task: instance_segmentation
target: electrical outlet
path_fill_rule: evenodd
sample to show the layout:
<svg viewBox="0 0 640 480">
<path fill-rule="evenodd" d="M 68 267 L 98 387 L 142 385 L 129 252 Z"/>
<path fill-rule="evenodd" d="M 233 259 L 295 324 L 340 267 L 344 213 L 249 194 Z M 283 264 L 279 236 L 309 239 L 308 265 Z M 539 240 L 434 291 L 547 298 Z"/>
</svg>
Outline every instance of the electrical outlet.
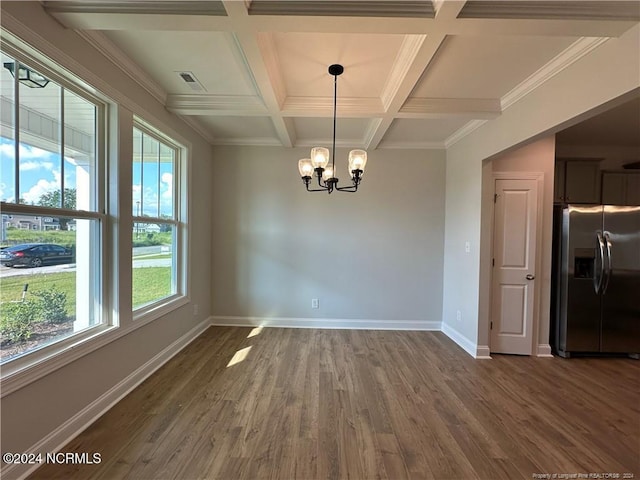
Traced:
<svg viewBox="0 0 640 480">
<path fill-rule="evenodd" d="M 311 303 L 311 308 L 314 309 L 318 309 L 319 307 L 319 299 L 315 298 L 312 298 Z"/>
<path fill-rule="evenodd" d="M 470 253 L 471 248 L 470 243 L 468 240 L 466 243 L 465 241 L 465 253 Z"/>
<path fill-rule="evenodd" d="M 462 315 L 460 310 L 457 310 L 456 315 L 456 319 L 459 323 L 460 321 L 461 323 Z"/>
<path fill-rule="evenodd" d="M 199 305 L 197 304 L 193 304 L 193 316 L 198 315 L 199 311 Z"/>
</svg>

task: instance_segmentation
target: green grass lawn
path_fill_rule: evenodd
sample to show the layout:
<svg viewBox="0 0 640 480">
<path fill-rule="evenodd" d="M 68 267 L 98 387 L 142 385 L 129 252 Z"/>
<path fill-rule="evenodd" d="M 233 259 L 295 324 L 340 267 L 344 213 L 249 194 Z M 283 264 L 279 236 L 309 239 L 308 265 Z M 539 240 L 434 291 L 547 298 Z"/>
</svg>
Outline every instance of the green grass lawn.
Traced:
<svg viewBox="0 0 640 480">
<path fill-rule="evenodd" d="M 10 228 L 6 230 L 7 238 L 7 242 L 2 244 L 2 246 L 9 244 L 13 245 L 23 243 L 53 243 L 69 247 L 76 244 L 76 232 L 72 231 L 56 231 L 52 230 L 48 231 L 39 231 Z"/>
<path fill-rule="evenodd" d="M 171 267 L 149 267 L 147 268 L 133 268 L 133 275 L 132 302 L 134 308 L 148 303 L 157 299 L 169 296 L 171 293 Z"/>
<path fill-rule="evenodd" d="M 172 258 L 172 254 L 170 253 L 166 253 L 168 254 L 164 254 L 134 255 L 132 259 L 154 260 L 152 259 L 168 259 Z"/>
<path fill-rule="evenodd" d="M 67 302 L 66 311 L 69 316 L 75 316 L 75 308 L 76 296 L 75 281 L 76 277 L 75 272 L 61 272 L 63 273 L 45 274 L 21 275 L 11 277 L 7 277 L 0 279 L 0 302 L 19 301 L 21 298 L 24 285 L 28 283 L 28 288 L 27 299 L 35 292 L 49 289 L 54 286 L 60 291 L 66 294 L 67 298 Z"/>
<path fill-rule="evenodd" d="M 0 302 L 17 301 L 21 299 L 22 291 L 25 283 L 29 283 L 28 296 L 31 292 L 49 289 L 52 285 L 67 295 L 67 315 L 75 315 L 76 289 L 75 283 L 76 277 L 74 272 L 63 272 L 61 273 L 22 275 L 0 279 Z M 165 297 L 171 294 L 171 267 L 150 267 L 133 269 L 133 302 L 134 308 L 148 303 L 154 300 Z"/>
</svg>

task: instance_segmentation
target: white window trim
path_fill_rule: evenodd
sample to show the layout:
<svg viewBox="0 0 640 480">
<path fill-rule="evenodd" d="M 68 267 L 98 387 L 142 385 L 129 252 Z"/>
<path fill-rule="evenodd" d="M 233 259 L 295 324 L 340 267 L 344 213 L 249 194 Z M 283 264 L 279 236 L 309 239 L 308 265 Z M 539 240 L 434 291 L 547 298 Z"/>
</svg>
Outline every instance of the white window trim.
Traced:
<svg viewBox="0 0 640 480">
<path fill-rule="evenodd" d="M 98 290 L 102 299 L 106 294 L 106 286 L 110 281 L 108 270 L 103 268 L 106 260 L 106 252 L 110 250 L 107 215 L 105 213 L 105 192 L 108 176 L 106 169 L 106 119 L 109 101 L 76 77 L 54 62 L 39 55 L 32 56 L 26 52 L 34 50 L 26 45 L 20 47 L 12 36 L 3 36 L 1 46 L 4 53 L 17 61 L 35 69 L 62 88 L 88 101 L 96 107 L 96 137 L 95 168 L 98 173 L 94 187 L 96 200 L 93 210 L 88 211 L 63 208 L 53 208 L 14 203 L 0 202 L 0 209 L 19 215 L 31 215 L 95 220 L 99 222 L 100 248 L 94 260 L 100 262 Z M 73 360 L 66 353 L 73 350 L 76 354 L 82 351 L 78 346 L 86 344 L 90 340 L 102 335 L 116 327 L 113 323 L 110 309 L 105 309 L 103 300 L 102 307 L 95 312 L 99 323 L 90 327 L 10 360 L 0 366 L 0 388 L 2 397 L 58 368 L 58 362 L 64 358 L 65 364 Z M 17 124 L 14 128 L 20 128 Z"/>
<path fill-rule="evenodd" d="M 132 232 L 134 223 L 164 223 L 173 225 L 176 230 L 176 241 L 173 260 L 176 273 L 176 293 L 146 305 L 136 308 L 132 306 L 133 322 L 138 323 L 151 321 L 163 316 L 174 309 L 189 302 L 190 298 L 188 286 L 188 251 L 188 208 L 189 200 L 186 185 L 189 170 L 188 166 L 190 149 L 172 137 L 154 127 L 151 123 L 135 115 L 133 121 L 133 127 L 174 149 L 176 153 L 174 167 L 173 218 L 167 219 L 152 217 L 132 216 Z"/>
</svg>

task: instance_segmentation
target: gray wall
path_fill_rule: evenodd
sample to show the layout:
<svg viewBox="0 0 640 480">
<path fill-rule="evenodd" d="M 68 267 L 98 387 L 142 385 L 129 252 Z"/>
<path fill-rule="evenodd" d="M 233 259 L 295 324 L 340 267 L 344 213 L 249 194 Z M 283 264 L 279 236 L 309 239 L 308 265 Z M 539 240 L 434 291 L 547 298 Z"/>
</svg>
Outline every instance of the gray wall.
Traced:
<svg viewBox="0 0 640 480">
<path fill-rule="evenodd" d="M 356 193 L 307 193 L 297 171 L 297 159 L 309 156 L 309 149 L 289 149 L 262 147 L 215 147 L 212 216 L 215 235 L 213 239 L 212 315 L 228 317 L 352 319 L 400 322 L 407 320 L 440 322 L 442 299 L 443 238 L 444 228 L 444 151 L 416 151 L 402 150 L 369 152 L 369 159 L 360 190 Z M 336 160 L 339 176 L 346 180 L 347 149 L 338 149 Z M 320 298 L 320 309 L 311 310 L 311 298 Z"/>
</svg>

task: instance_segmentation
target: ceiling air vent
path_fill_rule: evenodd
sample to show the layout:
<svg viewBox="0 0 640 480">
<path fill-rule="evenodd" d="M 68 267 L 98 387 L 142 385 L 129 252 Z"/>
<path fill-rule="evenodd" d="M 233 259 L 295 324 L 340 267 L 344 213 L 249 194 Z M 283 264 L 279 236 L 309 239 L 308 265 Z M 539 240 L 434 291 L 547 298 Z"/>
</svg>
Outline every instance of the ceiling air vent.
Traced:
<svg viewBox="0 0 640 480">
<path fill-rule="evenodd" d="M 188 71 L 180 71 L 176 72 L 179 76 L 192 90 L 197 91 L 205 91 L 205 89 L 201 83 L 197 79 L 193 73 Z"/>
</svg>

